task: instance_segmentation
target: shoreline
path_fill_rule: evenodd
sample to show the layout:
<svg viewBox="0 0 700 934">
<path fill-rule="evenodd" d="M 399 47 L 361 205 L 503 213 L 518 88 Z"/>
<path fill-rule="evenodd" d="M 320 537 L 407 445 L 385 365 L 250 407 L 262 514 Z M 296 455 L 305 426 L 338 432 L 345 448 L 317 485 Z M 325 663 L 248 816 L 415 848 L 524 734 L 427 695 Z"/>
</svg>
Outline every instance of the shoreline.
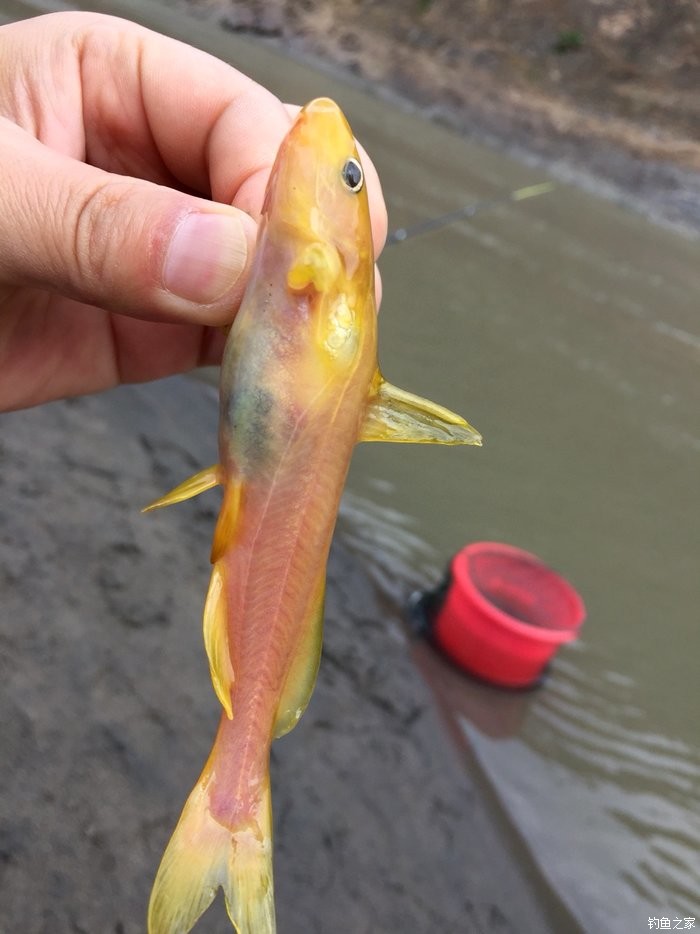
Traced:
<svg viewBox="0 0 700 934">
<path fill-rule="evenodd" d="M 446 66 L 429 62 L 431 45 L 437 43 L 438 26 L 428 23 L 416 42 L 423 45 L 412 58 L 406 43 L 376 34 L 370 21 L 364 27 L 355 20 L 352 33 L 345 31 L 341 15 L 334 5 L 306 0 L 304 18 L 282 3 L 233 5 L 227 0 L 180 0 L 179 8 L 187 14 L 282 53 L 398 106 L 449 128 L 460 135 L 504 152 L 524 164 L 545 169 L 553 178 L 620 204 L 652 221 L 694 238 L 700 237 L 700 143 L 684 133 L 684 115 L 665 127 L 572 100 L 548 90 L 490 75 L 467 62 L 461 65 L 459 90 L 446 84 Z"/>
</svg>

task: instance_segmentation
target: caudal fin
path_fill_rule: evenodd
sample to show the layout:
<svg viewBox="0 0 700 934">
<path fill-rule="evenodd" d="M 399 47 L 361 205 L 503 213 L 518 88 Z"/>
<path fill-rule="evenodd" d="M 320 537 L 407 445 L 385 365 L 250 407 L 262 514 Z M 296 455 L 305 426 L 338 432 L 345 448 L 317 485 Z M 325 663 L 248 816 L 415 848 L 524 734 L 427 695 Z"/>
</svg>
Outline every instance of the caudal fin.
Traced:
<svg viewBox="0 0 700 934">
<path fill-rule="evenodd" d="M 268 783 L 256 816 L 234 832 L 219 824 L 210 812 L 206 781 L 200 780 L 188 799 L 177 826 L 163 856 L 152 890 L 148 914 L 148 934 L 187 934 L 213 901 L 219 887 L 223 887 L 228 914 L 238 934 L 276 934 L 273 887 L 270 796 Z"/>
</svg>

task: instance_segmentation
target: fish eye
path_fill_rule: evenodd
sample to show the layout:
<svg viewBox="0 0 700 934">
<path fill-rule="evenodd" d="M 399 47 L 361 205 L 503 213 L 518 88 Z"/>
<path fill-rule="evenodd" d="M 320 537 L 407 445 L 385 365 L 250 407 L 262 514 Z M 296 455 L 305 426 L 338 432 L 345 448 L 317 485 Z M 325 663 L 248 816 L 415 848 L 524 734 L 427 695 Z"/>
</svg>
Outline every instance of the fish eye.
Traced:
<svg viewBox="0 0 700 934">
<path fill-rule="evenodd" d="M 342 180 L 346 188 L 350 191 L 356 193 L 362 189 L 364 182 L 364 177 L 362 168 L 360 164 L 356 159 L 351 157 L 347 159 L 342 169 L 341 174 Z"/>
</svg>

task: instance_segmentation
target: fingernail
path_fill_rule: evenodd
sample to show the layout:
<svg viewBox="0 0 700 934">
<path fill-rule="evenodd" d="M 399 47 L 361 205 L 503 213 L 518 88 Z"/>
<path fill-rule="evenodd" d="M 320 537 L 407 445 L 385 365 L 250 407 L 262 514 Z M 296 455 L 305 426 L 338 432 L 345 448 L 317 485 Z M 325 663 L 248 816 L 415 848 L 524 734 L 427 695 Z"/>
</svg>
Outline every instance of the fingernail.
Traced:
<svg viewBox="0 0 700 934">
<path fill-rule="evenodd" d="M 201 304 L 208 304 L 217 300 L 236 283 L 245 266 L 247 254 L 247 242 L 241 222 L 234 216 L 219 214 L 195 214 L 188 214 L 176 229 L 166 253 L 163 271 L 163 284 L 168 291 L 184 299 Z"/>
</svg>

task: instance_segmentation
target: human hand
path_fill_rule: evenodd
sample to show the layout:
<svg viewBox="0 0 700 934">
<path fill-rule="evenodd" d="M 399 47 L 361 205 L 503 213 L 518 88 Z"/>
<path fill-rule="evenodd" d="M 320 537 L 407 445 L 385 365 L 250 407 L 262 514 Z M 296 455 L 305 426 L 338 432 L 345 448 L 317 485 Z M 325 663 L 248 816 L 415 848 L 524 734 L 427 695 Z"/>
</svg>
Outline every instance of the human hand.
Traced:
<svg viewBox="0 0 700 934">
<path fill-rule="evenodd" d="M 145 381 L 219 360 L 224 337 L 218 326 L 231 320 L 243 295 L 266 183 L 278 147 L 296 110 L 229 66 L 207 54 L 123 20 L 97 14 L 59 13 L 0 27 L 0 411 L 34 405 L 52 399 L 101 390 L 122 382 Z M 375 170 L 364 157 L 376 252 L 380 250 L 386 234 L 386 214 Z"/>
</svg>

